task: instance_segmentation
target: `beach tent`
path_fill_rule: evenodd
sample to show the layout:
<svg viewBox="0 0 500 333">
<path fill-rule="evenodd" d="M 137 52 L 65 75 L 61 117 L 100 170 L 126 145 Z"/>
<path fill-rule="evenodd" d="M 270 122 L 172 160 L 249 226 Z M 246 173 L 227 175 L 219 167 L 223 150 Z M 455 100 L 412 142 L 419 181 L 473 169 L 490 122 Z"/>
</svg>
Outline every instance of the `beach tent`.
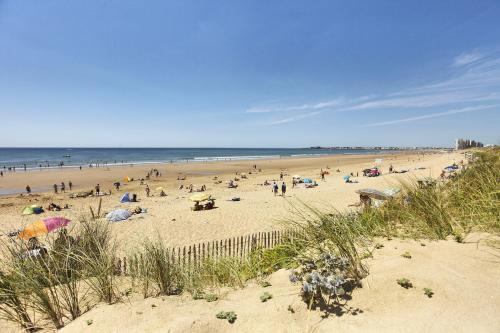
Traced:
<svg viewBox="0 0 500 333">
<path fill-rule="evenodd" d="M 120 201 L 121 203 L 130 202 L 130 199 L 129 192 L 126 192 L 120 199 Z"/>
<path fill-rule="evenodd" d="M 351 176 L 347 175 L 343 177 L 343 179 L 345 182 L 349 182 L 350 178 L 350 177 Z"/>
<path fill-rule="evenodd" d="M 356 191 L 356 193 L 363 195 L 365 195 L 371 198 L 379 200 L 387 200 L 391 198 L 391 196 L 386 194 L 383 192 L 378 190 L 372 189 L 361 189 Z"/>
<path fill-rule="evenodd" d="M 199 202 L 208 200 L 212 200 L 213 199 L 210 194 L 206 193 L 198 193 L 193 195 L 188 199 L 191 201 L 195 202 Z"/>
<path fill-rule="evenodd" d="M 106 219 L 111 222 L 115 222 L 125 220 L 131 217 L 132 215 L 128 210 L 122 209 L 118 209 L 113 211 L 112 211 L 106 215 Z"/>
<path fill-rule="evenodd" d="M 388 188 L 383 190 L 383 193 L 389 196 L 393 197 L 401 191 L 401 189 L 399 188 Z"/>
<path fill-rule="evenodd" d="M 22 214 L 24 215 L 39 214 L 43 212 L 43 208 L 41 206 L 37 205 L 30 205 L 32 206 L 28 206 L 23 209 Z"/>
<path fill-rule="evenodd" d="M 25 228 L 19 233 L 19 237 L 25 240 L 27 240 L 33 237 L 37 237 L 48 233 L 59 228 L 67 226 L 70 220 L 62 217 L 50 217 L 33 223 L 29 225 Z"/>
<path fill-rule="evenodd" d="M 130 182 L 131 180 L 132 179 L 128 176 L 124 177 L 124 179 L 125 182 Z"/>
<path fill-rule="evenodd" d="M 313 183 L 312 179 L 308 178 L 304 178 L 303 181 L 303 183 L 309 184 Z"/>
</svg>

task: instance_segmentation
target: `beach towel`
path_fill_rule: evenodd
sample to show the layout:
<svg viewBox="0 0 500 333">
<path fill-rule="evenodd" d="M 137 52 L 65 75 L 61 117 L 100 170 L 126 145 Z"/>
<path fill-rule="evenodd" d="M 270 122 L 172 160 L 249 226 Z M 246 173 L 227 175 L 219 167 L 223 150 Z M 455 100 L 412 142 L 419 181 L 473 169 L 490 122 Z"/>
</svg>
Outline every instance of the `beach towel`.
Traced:
<svg viewBox="0 0 500 333">
<path fill-rule="evenodd" d="M 23 209 L 22 214 L 24 215 L 39 214 L 43 212 L 43 208 L 41 206 L 37 205 L 30 205 L 32 206 L 28 206 Z"/>
<path fill-rule="evenodd" d="M 115 222 L 125 220 L 131 217 L 132 215 L 128 210 L 122 209 L 117 209 L 107 214 L 106 217 L 107 221 L 111 222 Z"/>
<path fill-rule="evenodd" d="M 120 199 L 120 201 L 121 203 L 130 202 L 129 192 L 126 192 Z"/>
</svg>

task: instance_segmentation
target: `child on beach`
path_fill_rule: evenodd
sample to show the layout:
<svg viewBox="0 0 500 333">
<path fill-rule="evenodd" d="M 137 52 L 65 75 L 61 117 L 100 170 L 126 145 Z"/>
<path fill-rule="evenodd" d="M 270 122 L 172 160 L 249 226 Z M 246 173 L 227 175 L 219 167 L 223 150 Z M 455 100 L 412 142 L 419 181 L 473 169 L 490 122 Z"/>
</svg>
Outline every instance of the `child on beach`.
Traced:
<svg viewBox="0 0 500 333">
<path fill-rule="evenodd" d="M 31 193 L 31 189 L 29 185 L 28 186 L 27 184 L 26 189 L 27 194 L 30 194 Z"/>
<path fill-rule="evenodd" d="M 65 183 L 63 182 L 61 182 L 61 187 L 60 185 L 61 191 L 61 192 L 65 192 Z"/>
<path fill-rule="evenodd" d="M 54 184 L 53 186 L 54 190 L 54 194 L 55 192 L 57 195 L 58 191 L 58 187 L 57 184 Z"/>
<path fill-rule="evenodd" d="M 70 191 L 72 190 L 72 185 L 73 185 L 71 181 L 68 182 L 70 183 L 68 183 Z"/>
<path fill-rule="evenodd" d="M 100 186 L 98 183 L 95 187 L 96 196 L 97 195 L 101 194 L 100 193 Z"/>
</svg>

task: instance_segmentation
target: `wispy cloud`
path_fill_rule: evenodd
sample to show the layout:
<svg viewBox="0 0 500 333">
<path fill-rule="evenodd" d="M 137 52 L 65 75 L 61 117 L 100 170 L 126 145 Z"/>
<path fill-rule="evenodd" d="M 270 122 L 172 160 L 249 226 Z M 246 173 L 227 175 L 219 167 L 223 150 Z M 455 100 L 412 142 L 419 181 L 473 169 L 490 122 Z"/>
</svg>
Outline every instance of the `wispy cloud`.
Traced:
<svg viewBox="0 0 500 333">
<path fill-rule="evenodd" d="M 323 112 L 319 111 L 313 111 L 315 112 L 311 112 L 290 117 L 268 123 L 268 125 L 272 125 L 283 124 L 293 122 L 306 118 L 318 115 Z"/>
<path fill-rule="evenodd" d="M 451 70 L 446 79 L 424 85 L 411 87 L 385 95 L 376 94 L 351 98 L 337 98 L 322 102 L 288 106 L 260 108 L 250 108 L 245 112 L 254 113 L 265 113 L 284 112 L 297 113 L 301 111 L 305 113 L 279 120 L 273 123 L 287 123 L 310 116 L 310 111 L 341 112 L 384 109 L 451 108 L 455 110 L 494 103 L 500 101 L 500 53 L 483 53 L 475 51 L 459 55 L 450 61 L 451 65 L 447 70 Z"/>
<path fill-rule="evenodd" d="M 472 53 L 463 53 L 455 58 L 454 61 L 454 66 L 462 66 L 470 64 L 479 60 L 485 57 L 486 56 L 478 52 L 474 52 Z"/>
<path fill-rule="evenodd" d="M 363 127 L 372 127 L 389 125 L 416 121 L 426 119 L 439 117 L 448 116 L 461 113 L 471 112 L 500 107 L 500 105 L 489 105 L 487 106 L 469 107 L 458 109 L 449 110 L 449 111 L 435 113 L 406 118 L 386 121 L 373 123 L 362 126 Z"/>
<path fill-rule="evenodd" d="M 305 104 L 293 106 L 283 107 L 253 107 L 246 110 L 247 113 L 262 113 L 283 112 L 290 111 L 311 110 L 315 110 L 327 108 L 332 107 L 337 107 L 341 105 L 345 102 L 343 99 L 340 98 L 336 99 L 322 102 L 318 102 L 313 104 Z"/>
</svg>

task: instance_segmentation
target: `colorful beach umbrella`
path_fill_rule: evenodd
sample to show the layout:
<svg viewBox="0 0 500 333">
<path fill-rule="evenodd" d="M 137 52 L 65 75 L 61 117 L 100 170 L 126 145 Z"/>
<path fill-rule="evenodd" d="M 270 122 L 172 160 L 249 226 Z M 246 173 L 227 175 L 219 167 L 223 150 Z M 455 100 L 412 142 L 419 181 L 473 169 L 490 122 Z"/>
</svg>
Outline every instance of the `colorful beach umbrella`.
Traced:
<svg viewBox="0 0 500 333">
<path fill-rule="evenodd" d="M 27 240 L 33 237 L 37 237 L 46 234 L 55 230 L 59 228 L 67 226 L 70 220 L 62 217 L 50 217 L 35 222 L 27 226 L 24 230 L 19 233 L 19 235 L 22 239 Z"/>
<path fill-rule="evenodd" d="M 212 199 L 210 194 L 206 193 L 198 193 L 193 195 L 188 199 L 194 202 L 197 202 L 204 201 Z"/>
</svg>

